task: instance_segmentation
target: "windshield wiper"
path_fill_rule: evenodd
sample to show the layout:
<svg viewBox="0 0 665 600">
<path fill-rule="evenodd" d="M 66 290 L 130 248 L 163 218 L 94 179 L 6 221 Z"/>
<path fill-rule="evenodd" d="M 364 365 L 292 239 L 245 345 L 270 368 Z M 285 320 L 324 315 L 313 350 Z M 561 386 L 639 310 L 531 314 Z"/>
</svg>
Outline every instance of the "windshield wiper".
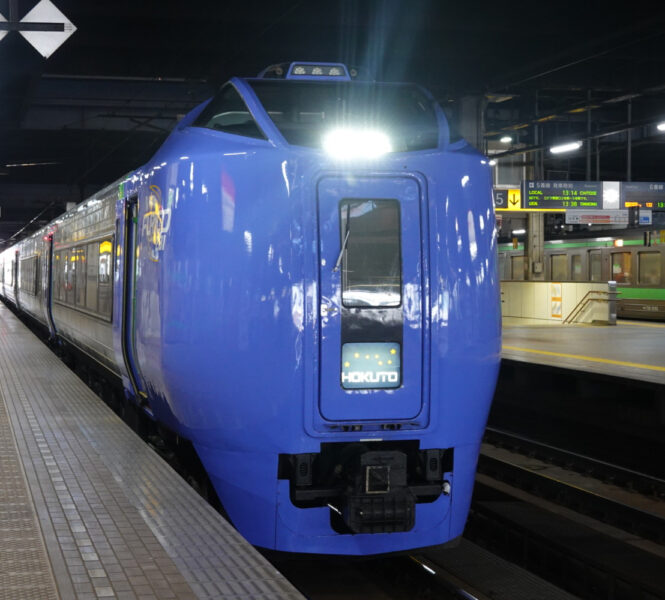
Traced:
<svg viewBox="0 0 665 600">
<path fill-rule="evenodd" d="M 346 206 L 346 215 L 345 232 L 340 251 L 333 269 L 333 272 L 339 270 L 342 260 L 345 251 L 347 246 L 350 233 L 350 202 Z"/>
</svg>

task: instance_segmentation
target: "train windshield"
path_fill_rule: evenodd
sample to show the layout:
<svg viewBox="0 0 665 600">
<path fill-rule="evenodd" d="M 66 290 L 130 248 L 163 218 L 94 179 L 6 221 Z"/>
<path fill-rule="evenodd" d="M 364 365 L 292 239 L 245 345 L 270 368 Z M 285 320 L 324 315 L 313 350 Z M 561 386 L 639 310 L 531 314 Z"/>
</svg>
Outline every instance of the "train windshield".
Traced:
<svg viewBox="0 0 665 600">
<path fill-rule="evenodd" d="M 432 101 L 415 86 L 408 84 L 369 84 L 357 82 L 304 82 L 265 80 L 251 80 L 250 84 L 270 117 L 289 144 L 320 148 L 324 135 L 337 128 L 353 128 L 378 130 L 387 135 L 393 152 L 406 152 L 437 148 L 439 134 L 437 118 Z"/>
</svg>

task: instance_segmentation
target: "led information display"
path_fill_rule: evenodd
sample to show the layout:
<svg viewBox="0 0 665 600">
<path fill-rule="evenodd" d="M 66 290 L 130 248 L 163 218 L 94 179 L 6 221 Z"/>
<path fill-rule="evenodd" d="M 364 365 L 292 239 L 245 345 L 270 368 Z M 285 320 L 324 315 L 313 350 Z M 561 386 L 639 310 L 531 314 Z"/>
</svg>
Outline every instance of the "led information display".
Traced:
<svg viewBox="0 0 665 600">
<path fill-rule="evenodd" d="M 342 387 L 346 389 L 379 388 L 396 388 L 400 386 L 401 380 L 400 343 L 347 343 L 342 346 L 342 360 L 341 379 Z"/>
<path fill-rule="evenodd" d="M 621 208 L 637 207 L 658 211 L 665 211 L 665 183 L 643 182 L 621 182 Z"/>
<path fill-rule="evenodd" d="M 603 209 L 603 182 L 569 181 L 531 181 L 527 180 L 522 183 L 522 208 L 531 209 L 551 209 L 555 208 L 574 209 Z"/>
</svg>

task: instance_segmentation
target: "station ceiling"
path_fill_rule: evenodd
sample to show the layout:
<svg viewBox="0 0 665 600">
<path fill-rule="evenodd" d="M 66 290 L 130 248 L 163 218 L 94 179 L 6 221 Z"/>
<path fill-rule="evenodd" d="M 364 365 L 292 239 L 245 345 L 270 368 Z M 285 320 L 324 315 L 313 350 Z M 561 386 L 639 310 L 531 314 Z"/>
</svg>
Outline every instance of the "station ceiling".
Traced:
<svg viewBox="0 0 665 600">
<path fill-rule="evenodd" d="M 605 2 L 453 2 L 434 0 L 243 1 L 96 1 L 52 0 L 77 30 L 46 60 L 15 30 L 0 39 L 0 247 L 29 233 L 64 210 L 67 202 L 77 202 L 148 160 L 183 114 L 211 95 L 231 75 L 252 76 L 269 64 L 293 60 L 339 61 L 365 68 L 377 79 L 417 82 L 429 87 L 455 119 L 463 97 L 481 97 L 488 145 L 510 153 L 516 146 L 496 146 L 496 140 L 507 132 L 526 149 L 573 137 L 586 137 L 594 151 L 592 180 L 598 166 L 601 179 L 625 180 L 628 123 L 632 123 L 632 180 L 665 181 L 665 134 L 657 131 L 654 124 L 665 120 L 665 9 L 653 2 L 632 2 L 620 11 L 609 11 Z M 545 155 L 543 175 L 547 178 L 585 179 L 586 159 L 584 152 L 555 160 Z M 20 20 L 34 8 L 38 0 L 0 0 L 0 14 Z M 600 148 L 598 164 L 594 153 L 598 143 Z"/>
</svg>

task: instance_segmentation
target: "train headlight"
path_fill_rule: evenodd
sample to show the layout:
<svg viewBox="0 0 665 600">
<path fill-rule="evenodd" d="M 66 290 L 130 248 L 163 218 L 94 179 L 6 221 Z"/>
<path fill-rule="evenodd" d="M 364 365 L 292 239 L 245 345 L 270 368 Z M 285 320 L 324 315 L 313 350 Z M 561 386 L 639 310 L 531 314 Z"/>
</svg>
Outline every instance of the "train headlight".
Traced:
<svg viewBox="0 0 665 600">
<path fill-rule="evenodd" d="M 345 128 L 330 131 L 323 137 L 323 148 L 328 154 L 337 159 L 344 160 L 368 158 L 377 158 L 392 151 L 390 140 L 386 134 L 380 131 Z"/>
</svg>

